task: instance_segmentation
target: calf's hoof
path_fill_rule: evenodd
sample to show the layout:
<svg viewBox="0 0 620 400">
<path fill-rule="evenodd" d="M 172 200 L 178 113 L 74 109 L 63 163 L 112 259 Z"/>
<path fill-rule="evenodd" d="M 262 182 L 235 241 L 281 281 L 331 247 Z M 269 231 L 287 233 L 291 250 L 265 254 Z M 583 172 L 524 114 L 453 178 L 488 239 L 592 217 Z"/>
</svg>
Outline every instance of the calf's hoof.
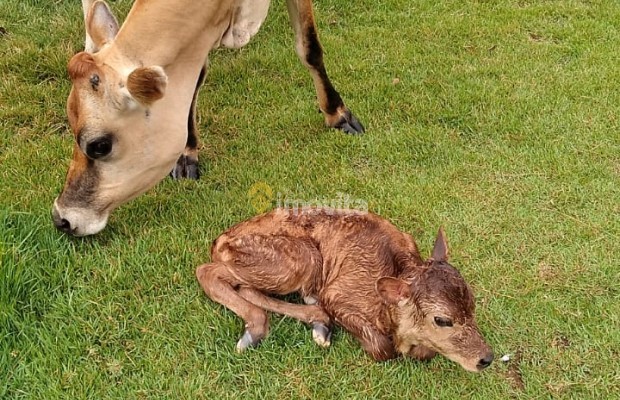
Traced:
<svg viewBox="0 0 620 400">
<path fill-rule="evenodd" d="M 307 296 L 303 297 L 303 302 L 307 305 L 314 305 L 318 304 L 318 299 L 313 296 Z"/>
<path fill-rule="evenodd" d="M 198 180 L 200 174 L 198 164 L 198 160 L 194 157 L 183 154 L 179 158 L 176 165 L 170 173 L 171 177 L 176 180 L 183 179 L 191 179 Z"/>
<path fill-rule="evenodd" d="M 242 353 L 247 349 L 251 347 L 256 347 L 261 343 L 262 338 L 254 338 L 247 328 L 235 346 L 238 353 Z"/>
<path fill-rule="evenodd" d="M 331 342 L 331 329 L 326 325 L 322 323 L 312 323 L 312 336 L 314 341 L 321 347 L 326 348 L 330 346 Z"/>
</svg>

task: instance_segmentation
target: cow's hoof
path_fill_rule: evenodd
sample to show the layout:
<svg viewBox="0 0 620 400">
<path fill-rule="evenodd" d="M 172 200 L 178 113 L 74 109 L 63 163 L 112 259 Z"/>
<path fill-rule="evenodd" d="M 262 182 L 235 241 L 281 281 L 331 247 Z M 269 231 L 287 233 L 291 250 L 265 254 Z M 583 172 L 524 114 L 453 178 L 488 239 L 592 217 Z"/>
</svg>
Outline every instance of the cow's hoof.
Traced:
<svg viewBox="0 0 620 400">
<path fill-rule="evenodd" d="M 312 336 L 314 341 L 320 346 L 325 348 L 330 346 L 331 342 L 331 332 L 330 327 L 322 323 L 312 323 Z"/>
<path fill-rule="evenodd" d="M 365 132 L 365 128 L 359 121 L 350 111 L 351 110 L 346 109 L 344 113 L 340 117 L 336 124 L 333 125 L 334 128 L 339 129 L 348 134 L 356 135 L 361 134 Z"/>
<path fill-rule="evenodd" d="M 178 160 L 177 163 L 169 175 L 175 180 L 182 179 L 199 179 L 200 173 L 197 159 L 190 156 L 185 155 L 181 155 Z"/>
<path fill-rule="evenodd" d="M 249 331 L 246 329 L 244 333 L 237 343 L 236 348 L 236 352 L 240 353 L 244 352 L 247 349 L 251 347 L 255 347 L 259 345 L 262 339 L 258 338 L 257 339 L 253 338 Z"/>
</svg>

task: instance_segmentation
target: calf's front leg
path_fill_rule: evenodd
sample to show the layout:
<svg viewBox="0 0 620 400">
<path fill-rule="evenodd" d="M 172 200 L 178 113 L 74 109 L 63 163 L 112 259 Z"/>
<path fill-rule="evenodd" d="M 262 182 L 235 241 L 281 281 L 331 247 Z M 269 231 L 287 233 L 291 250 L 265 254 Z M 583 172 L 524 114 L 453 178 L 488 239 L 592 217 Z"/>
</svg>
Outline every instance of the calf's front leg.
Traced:
<svg viewBox="0 0 620 400">
<path fill-rule="evenodd" d="M 358 313 L 356 307 L 352 307 L 347 297 L 342 295 L 341 288 L 327 288 L 323 290 L 320 300 L 325 310 L 333 319 L 338 325 L 342 326 L 345 330 L 353 335 L 360 343 L 363 349 L 376 361 L 385 361 L 397 357 L 397 353 L 394 345 L 391 339 L 387 336 L 381 333 L 373 324 Z"/>
<path fill-rule="evenodd" d="M 376 361 L 386 361 L 397 357 L 397 354 L 390 338 L 380 332 L 368 321 L 360 317 L 353 314 L 346 315 L 342 313 L 337 313 L 334 317 L 338 323 L 355 337 L 360 343 L 363 349 Z"/>
<path fill-rule="evenodd" d="M 319 41 L 313 13 L 311 0 L 287 0 L 287 4 L 290 20 L 296 35 L 296 52 L 302 63 L 308 68 L 313 80 L 317 95 L 320 109 L 324 116 L 326 124 L 330 127 L 340 129 L 349 134 L 361 134 L 365 130 L 363 126 L 345 105 L 339 94 L 331 83 L 326 71 L 323 60 L 323 51 Z"/>
<path fill-rule="evenodd" d="M 434 351 L 425 346 L 421 345 L 416 345 L 411 348 L 407 355 L 408 356 L 418 360 L 425 361 L 431 360 L 438 354 Z"/>
</svg>

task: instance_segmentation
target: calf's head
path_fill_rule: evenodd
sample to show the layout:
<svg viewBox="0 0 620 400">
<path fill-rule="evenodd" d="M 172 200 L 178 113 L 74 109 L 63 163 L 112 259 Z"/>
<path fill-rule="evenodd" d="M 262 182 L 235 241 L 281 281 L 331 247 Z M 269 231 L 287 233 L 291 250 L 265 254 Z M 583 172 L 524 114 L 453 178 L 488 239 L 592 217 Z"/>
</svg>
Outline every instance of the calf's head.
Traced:
<svg viewBox="0 0 620 400">
<path fill-rule="evenodd" d="M 169 131 L 172 124 L 171 118 L 166 116 L 166 104 L 162 105 L 168 78 L 160 66 L 143 67 L 136 65 L 112 47 L 119 27 L 105 2 L 97 1 L 92 6 L 86 20 L 87 40 L 93 47 L 91 52 L 80 52 L 69 61 L 68 70 L 72 83 L 72 87 L 67 104 L 68 121 L 75 138 L 73 155 L 62 192 L 54 202 L 52 213 L 53 221 L 58 228 L 68 233 L 79 236 L 97 233 L 105 227 L 110 211 L 149 189 L 168 174 L 184 147 L 185 138 L 172 135 Z"/>
<path fill-rule="evenodd" d="M 489 366 L 493 359 L 493 353 L 480 333 L 475 320 L 475 306 L 473 293 L 458 271 L 447 262 L 447 246 L 444 234 L 440 229 L 434 248 L 432 258 L 410 276 L 401 278 L 384 277 L 377 280 L 377 290 L 386 303 L 390 304 L 396 328 L 394 335 L 396 348 L 400 353 L 422 359 L 432 358 L 436 352 L 459 364 L 468 371 L 477 372 Z"/>
</svg>

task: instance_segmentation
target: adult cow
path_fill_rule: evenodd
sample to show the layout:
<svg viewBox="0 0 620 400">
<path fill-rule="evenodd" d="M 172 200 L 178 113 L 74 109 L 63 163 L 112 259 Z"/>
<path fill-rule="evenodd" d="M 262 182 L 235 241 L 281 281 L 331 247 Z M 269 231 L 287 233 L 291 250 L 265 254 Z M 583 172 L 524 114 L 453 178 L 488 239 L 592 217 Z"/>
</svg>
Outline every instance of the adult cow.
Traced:
<svg viewBox="0 0 620 400">
<path fill-rule="evenodd" d="M 68 70 L 73 85 L 67 103 L 68 120 L 75 137 L 74 151 L 62 193 L 54 202 L 52 213 L 54 224 L 64 232 L 78 236 L 94 234 L 105 228 L 111 210 L 143 193 L 172 172 L 173 177 L 198 178 L 197 135 L 195 117 L 195 105 L 198 89 L 204 78 L 209 51 L 220 46 L 235 48 L 243 47 L 258 31 L 268 12 L 269 0 L 136 0 L 121 29 L 105 1 L 82 0 L 85 15 L 86 37 L 85 51 L 77 54 L 69 61 Z M 313 15 L 311 0 L 287 0 L 289 14 L 296 36 L 296 51 L 303 64 L 308 68 L 313 79 L 320 107 L 327 125 L 354 134 L 363 132 L 364 128 L 350 112 L 331 83 L 325 69 Z"/>
</svg>

